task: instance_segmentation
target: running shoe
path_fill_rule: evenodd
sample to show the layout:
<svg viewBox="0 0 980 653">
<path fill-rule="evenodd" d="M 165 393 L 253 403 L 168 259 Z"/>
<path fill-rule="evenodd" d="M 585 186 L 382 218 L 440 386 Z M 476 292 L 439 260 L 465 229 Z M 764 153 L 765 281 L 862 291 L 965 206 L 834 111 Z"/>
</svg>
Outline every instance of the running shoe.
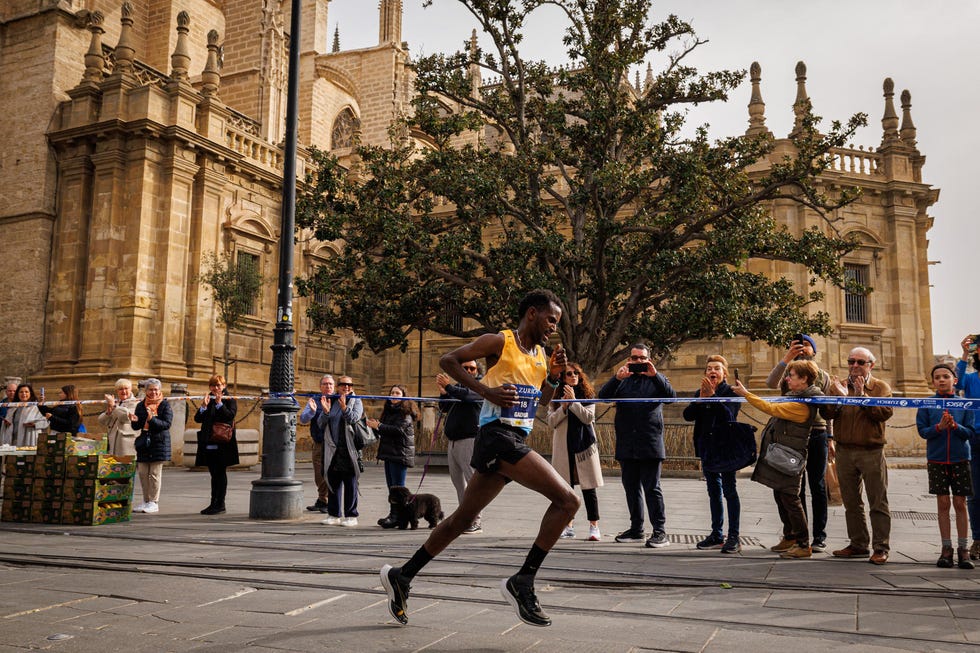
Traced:
<svg viewBox="0 0 980 653">
<path fill-rule="evenodd" d="M 729 535 L 726 539 L 724 544 L 721 549 L 721 553 L 726 554 L 732 554 L 739 553 L 741 549 L 739 538 L 737 535 Z"/>
<path fill-rule="evenodd" d="M 358 525 L 358 521 L 356 517 L 345 517 L 340 519 L 339 525 L 345 527 L 355 527 Z"/>
<path fill-rule="evenodd" d="M 552 621 L 542 610 L 534 592 L 533 577 L 517 575 L 501 580 L 501 594 L 515 610 L 519 618 L 526 624 L 543 627 L 551 625 Z"/>
<path fill-rule="evenodd" d="M 152 501 L 146 503 L 143 508 L 142 512 L 147 513 L 159 513 L 159 507 L 157 503 Z"/>
<path fill-rule="evenodd" d="M 574 528 L 570 526 L 566 526 L 560 536 L 561 539 L 571 539 L 575 537 L 575 533 Z"/>
<path fill-rule="evenodd" d="M 638 543 L 644 541 L 644 532 L 630 529 L 627 529 L 614 538 L 617 543 Z"/>
<path fill-rule="evenodd" d="M 341 517 L 329 516 L 320 522 L 323 524 L 328 525 L 339 525 L 341 522 Z"/>
<path fill-rule="evenodd" d="M 389 600 L 388 609 L 393 618 L 401 625 L 406 625 L 408 621 L 406 610 L 410 587 L 410 581 L 402 576 L 400 567 L 395 567 L 385 564 L 380 571 L 380 578 Z"/>
<path fill-rule="evenodd" d="M 659 531 L 655 531 L 647 540 L 645 544 L 646 548 L 663 548 L 669 546 L 670 543 L 665 532 Z"/>
<path fill-rule="evenodd" d="M 601 536 L 599 528 L 597 525 L 590 525 L 589 532 L 588 541 L 601 541 Z"/>
<path fill-rule="evenodd" d="M 724 545 L 725 541 L 720 535 L 710 534 L 710 535 L 697 543 L 696 548 L 700 550 L 713 549 L 720 548 Z"/>
</svg>

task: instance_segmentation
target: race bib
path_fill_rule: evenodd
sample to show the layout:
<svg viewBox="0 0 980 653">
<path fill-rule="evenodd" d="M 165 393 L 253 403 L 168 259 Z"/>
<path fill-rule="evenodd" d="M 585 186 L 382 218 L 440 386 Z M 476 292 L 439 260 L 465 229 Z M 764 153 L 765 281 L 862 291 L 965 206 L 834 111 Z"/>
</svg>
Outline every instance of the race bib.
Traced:
<svg viewBox="0 0 980 653">
<path fill-rule="evenodd" d="M 532 427 L 541 393 L 539 389 L 529 385 L 515 384 L 518 395 L 516 404 L 508 408 L 500 408 L 500 421 L 505 424 L 529 431 Z"/>
</svg>

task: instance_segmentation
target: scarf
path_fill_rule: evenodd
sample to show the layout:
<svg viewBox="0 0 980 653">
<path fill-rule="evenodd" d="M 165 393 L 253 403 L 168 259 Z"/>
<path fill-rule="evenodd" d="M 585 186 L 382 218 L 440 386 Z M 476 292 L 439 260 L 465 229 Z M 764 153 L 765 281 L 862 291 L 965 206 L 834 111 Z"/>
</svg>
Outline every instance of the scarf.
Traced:
<svg viewBox="0 0 980 653">
<path fill-rule="evenodd" d="M 591 447 L 596 441 L 595 432 L 591 425 L 583 424 L 570 408 L 567 414 L 567 431 L 566 433 L 568 449 L 571 454 L 577 454 L 585 451 Z"/>
</svg>

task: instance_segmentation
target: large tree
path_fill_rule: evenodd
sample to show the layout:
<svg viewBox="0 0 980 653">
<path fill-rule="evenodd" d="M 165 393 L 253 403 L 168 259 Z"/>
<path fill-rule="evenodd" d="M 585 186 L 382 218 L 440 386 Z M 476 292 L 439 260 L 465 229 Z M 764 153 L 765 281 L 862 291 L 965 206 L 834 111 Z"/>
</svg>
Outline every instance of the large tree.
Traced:
<svg viewBox="0 0 980 653">
<path fill-rule="evenodd" d="M 299 284 L 303 295 L 328 294 L 330 303 L 314 303 L 309 313 L 318 329 L 351 329 L 371 351 L 406 345 L 410 331 L 421 328 L 467 338 L 514 323 L 517 301 L 529 288 L 548 287 L 566 303 L 559 334 L 572 357 L 594 372 L 614 365 L 632 340 L 645 339 L 664 357 L 688 340 L 743 335 L 776 343 L 796 332 L 829 333 L 828 315 L 807 308 L 822 296 L 812 288 L 818 279 L 844 285 L 841 256 L 854 246 L 833 229 L 833 211 L 855 198 L 850 190 L 825 197 L 816 184 L 831 148 L 842 146 L 865 119 L 860 115 L 820 133 L 809 106 L 798 107 L 802 116 L 792 138 L 795 156 L 773 157 L 775 142 L 769 134 L 711 140 L 706 127 L 684 128 L 688 106 L 727 99 L 745 73 L 725 71 L 702 74 L 685 62 L 689 53 L 703 44 L 689 24 L 674 16 L 651 25 L 651 0 L 459 0 L 472 13 L 494 46 L 419 59 L 414 114 L 392 128 L 390 145 L 357 148 L 347 168 L 327 153 L 315 152 L 316 171 L 300 204 L 298 225 L 313 229 L 316 239 L 344 241 L 342 254 Z M 563 37 L 571 64 L 559 71 L 521 56 L 522 32 L 527 15 L 545 5 L 561 9 L 570 25 Z M 774 200 L 798 202 L 824 218 L 824 225 L 795 236 L 771 216 Z M 750 259 L 785 261 L 805 267 L 814 283 L 806 289 L 747 270 Z M 651 60 L 660 70 L 641 93 L 628 83 L 630 71 Z M 496 79 L 475 92 L 474 67 Z"/>
</svg>

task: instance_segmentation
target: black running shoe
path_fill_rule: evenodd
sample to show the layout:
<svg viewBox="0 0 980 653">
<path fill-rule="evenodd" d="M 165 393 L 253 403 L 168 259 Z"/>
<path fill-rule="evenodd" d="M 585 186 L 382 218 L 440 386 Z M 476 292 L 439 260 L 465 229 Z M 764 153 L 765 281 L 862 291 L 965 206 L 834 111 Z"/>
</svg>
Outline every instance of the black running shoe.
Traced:
<svg viewBox="0 0 980 653">
<path fill-rule="evenodd" d="M 389 599 L 388 608 L 391 615 L 399 624 L 404 625 L 408 623 L 407 613 L 406 612 L 410 586 L 410 581 L 401 575 L 401 568 L 384 565 L 380 571 L 380 579 Z"/>
<path fill-rule="evenodd" d="M 519 618 L 525 623 L 536 626 L 550 626 L 552 621 L 542 610 L 534 592 L 533 578 L 519 575 L 515 575 L 501 581 L 501 592 L 503 596 L 515 609 Z"/>
</svg>

